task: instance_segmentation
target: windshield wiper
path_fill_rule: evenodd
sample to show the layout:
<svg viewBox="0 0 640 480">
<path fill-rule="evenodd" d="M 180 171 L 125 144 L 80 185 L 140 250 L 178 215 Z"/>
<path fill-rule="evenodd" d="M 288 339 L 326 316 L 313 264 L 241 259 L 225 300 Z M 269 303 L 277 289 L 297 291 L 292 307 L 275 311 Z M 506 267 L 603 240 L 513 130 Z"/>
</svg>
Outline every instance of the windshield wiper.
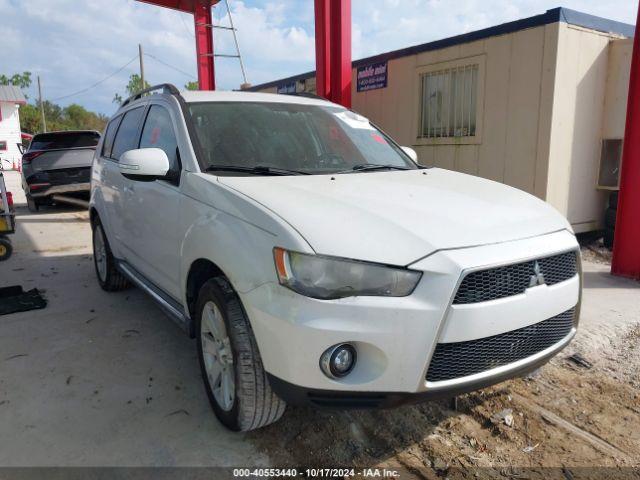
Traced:
<svg viewBox="0 0 640 480">
<path fill-rule="evenodd" d="M 265 166 L 256 166 L 252 167 L 229 165 L 211 165 L 205 168 L 205 172 L 221 171 L 242 172 L 258 175 L 272 175 L 276 176 L 281 175 L 309 175 L 308 172 Z"/>
<path fill-rule="evenodd" d="M 390 165 L 366 164 L 358 164 L 353 167 L 349 170 L 345 170 L 336 173 L 351 173 L 361 171 L 368 171 L 388 169 L 391 170 L 410 170 L 409 168 L 400 166 Z"/>
</svg>

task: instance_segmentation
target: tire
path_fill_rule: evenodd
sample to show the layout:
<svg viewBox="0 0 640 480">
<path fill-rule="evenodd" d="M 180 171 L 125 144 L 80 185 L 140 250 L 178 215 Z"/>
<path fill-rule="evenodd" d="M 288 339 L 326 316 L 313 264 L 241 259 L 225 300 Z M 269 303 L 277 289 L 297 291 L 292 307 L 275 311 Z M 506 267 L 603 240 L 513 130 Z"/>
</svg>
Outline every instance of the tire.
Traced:
<svg viewBox="0 0 640 480">
<path fill-rule="evenodd" d="M 93 251 L 94 265 L 98 282 L 103 290 L 110 292 L 125 290 L 131 286 L 129 281 L 117 268 L 106 236 L 99 220 L 96 220 L 93 224 Z"/>
<path fill-rule="evenodd" d="M 619 192 L 615 191 L 617 192 L 611 192 L 610 196 L 609 197 L 609 208 L 615 210 L 617 210 L 619 194 Z"/>
<path fill-rule="evenodd" d="M 38 201 L 34 199 L 31 195 L 27 194 L 26 197 L 28 210 L 32 213 L 37 213 L 39 210 L 39 205 Z"/>
<path fill-rule="evenodd" d="M 615 228 L 616 222 L 617 210 L 612 209 L 608 208 L 605 213 L 605 228 L 608 229 L 614 230 Z"/>
<path fill-rule="evenodd" d="M 613 248 L 614 242 L 614 230 L 609 228 L 606 228 L 604 232 L 603 242 L 605 247 L 610 250 L 614 249 Z"/>
<path fill-rule="evenodd" d="M 208 397 L 215 414 L 221 423 L 232 431 L 248 431 L 263 427 L 276 421 L 283 415 L 286 405 L 271 389 L 250 324 L 238 297 L 229 284 L 223 278 L 215 278 L 206 282 L 200 290 L 196 307 L 196 333 L 198 353 L 202 375 Z M 217 342 L 209 327 L 213 318 L 209 316 L 216 307 L 219 315 L 214 322 L 222 322 L 228 336 L 226 341 Z M 220 400 L 223 378 L 234 380 L 233 396 L 229 396 L 227 406 Z M 216 365 L 220 372 L 215 379 L 210 376 L 210 370 L 215 369 Z M 207 358 L 205 361 L 204 342 L 207 343 Z M 214 393 L 214 385 L 218 386 L 218 380 L 221 386 L 217 388 L 218 393 Z M 229 365 L 229 350 L 232 360 Z M 223 331 L 218 325 L 217 331 Z"/>
<path fill-rule="evenodd" d="M 13 249 L 11 241 L 5 237 L 0 237 L 0 261 L 4 261 L 9 259 L 13 253 Z"/>
</svg>

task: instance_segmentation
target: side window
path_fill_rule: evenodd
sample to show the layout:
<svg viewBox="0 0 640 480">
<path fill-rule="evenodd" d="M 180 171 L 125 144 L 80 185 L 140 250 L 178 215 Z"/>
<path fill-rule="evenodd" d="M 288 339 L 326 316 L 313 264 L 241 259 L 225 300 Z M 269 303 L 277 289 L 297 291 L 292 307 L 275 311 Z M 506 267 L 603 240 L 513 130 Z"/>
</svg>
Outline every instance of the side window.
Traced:
<svg viewBox="0 0 640 480">
<path fill-rule="evenodd" d="M 104 157 L 110 158 L 112 153 L 113 144 L 116 132 L 120 123 L 122 116 L 118 116 L 111 121 L 108 125 L 106 129 L 101 155 Z"/>
<path fill-rule="evenodd" d="M 141 121 L 144 110 L 144 108 L 140 107 L 129 111 L 125 114 L 121 122 L 116 135 L 112 150 L 111 158 L 118 160 L 123 153 L 129 150 L 136 149 L 138 142 L 138 137 L 139 125 Z"/>
<path fill-rule="evenodd" d="M 177 152 L 177 142 L 170 115 L 166 108 L 156 105 L 152 105 L 149 110 L 142 133 L 140 144 L 140 148 L 157 148 L 161 149 L 166 153 L 169 160 L 170 168 L 170 172 L 179 172 L 180 168 Z"/>
</svg>

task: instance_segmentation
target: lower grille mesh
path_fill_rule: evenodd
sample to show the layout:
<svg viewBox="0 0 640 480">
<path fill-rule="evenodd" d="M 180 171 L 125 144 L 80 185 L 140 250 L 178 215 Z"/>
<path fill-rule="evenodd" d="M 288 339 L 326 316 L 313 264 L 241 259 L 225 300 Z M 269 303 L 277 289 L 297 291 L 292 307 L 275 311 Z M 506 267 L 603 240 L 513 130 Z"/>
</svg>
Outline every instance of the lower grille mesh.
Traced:
<svg viewBox="0 0 640 480">
<path fill-rule="evenodd" d="M 493 336 L 470 341 L 451 343 L 441 343 L 437 345 L 427 373 L 427 381 L 432 382 L 454 379 L 478 373 L 515 362 L 533 355 L 557 343 L 569 334 L 574 323 L 575 307 L 565 312 L 542 322 L 509 332 Z"/>
</svg>

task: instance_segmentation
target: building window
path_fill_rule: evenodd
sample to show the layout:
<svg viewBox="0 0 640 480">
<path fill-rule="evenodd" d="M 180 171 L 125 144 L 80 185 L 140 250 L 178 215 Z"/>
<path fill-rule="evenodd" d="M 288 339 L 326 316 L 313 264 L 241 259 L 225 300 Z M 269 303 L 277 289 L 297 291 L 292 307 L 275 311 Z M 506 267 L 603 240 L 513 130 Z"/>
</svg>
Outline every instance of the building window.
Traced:
<svg viewBox="0 0 640 480">
<path fill-rule="evenodd" d="M 7 142 L 5 141 L 0 141 L 0 151 L 7 151 Z"/>
<path fill-rule="evenodd" d="M 421 94 L 421 106 L 418 137 L 424 139 L 460 137 L 475 137 L 477 128 L 477 111 L 479 64 L 463 65 L 422 74 L 420 78 Z"/>
</svg>

